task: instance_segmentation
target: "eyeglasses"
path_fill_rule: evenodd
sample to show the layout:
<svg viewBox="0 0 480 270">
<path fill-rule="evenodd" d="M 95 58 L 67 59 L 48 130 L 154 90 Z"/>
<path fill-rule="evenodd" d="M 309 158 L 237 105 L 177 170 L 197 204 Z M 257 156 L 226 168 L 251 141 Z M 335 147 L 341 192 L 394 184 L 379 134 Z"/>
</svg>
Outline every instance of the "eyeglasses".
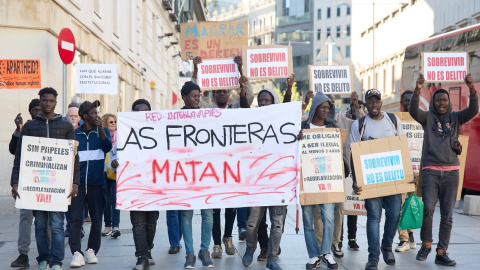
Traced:
<svg viewBox="0 0 480 270">
<path fill-rule="evenodd" d="M 116 121 L 109 121 L 110 124 L 114 124 L 115 123 L 116 125 Z"/>
</svg>

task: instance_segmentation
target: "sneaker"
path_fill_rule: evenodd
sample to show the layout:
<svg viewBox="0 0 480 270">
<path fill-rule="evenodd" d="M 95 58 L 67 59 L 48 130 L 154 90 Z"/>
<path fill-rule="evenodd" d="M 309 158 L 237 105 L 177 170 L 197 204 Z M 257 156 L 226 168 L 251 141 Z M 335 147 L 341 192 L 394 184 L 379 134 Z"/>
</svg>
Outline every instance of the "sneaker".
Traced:
<svg viewBox="0 0 480 270">
<path fill-rule="evenodd" d="M 416 260 L 421 261 L 425 261 L 427 259 L 428 255 L 431 251 L 431 247 L 429 248 L 422 244 L 422 246 L 420 250 L 419 251 L 416 256 Z"/>
<path fill-rule="evenodd" d="M 55 265 L 51 267 L 50 270 L 62 270 L 61 266 L 59 265 Z"/>
<path fill-rule="evenodd" d="M 333 254 L 336 258 L 342 258 L 344 255 L 343 251 L 339 244 L 335 245 L 332 244 L 331 249 L 331 250 Z"/>
<path fill-rule="evenodd" d="M 262 248 L 258 257 L 257 256 L 257 261 L 266 261 L 267 257 L 268 257 L 267 250 L 267 249 Z"/>
<path fill-rule="evenodd" d="M 396 252 L 403 252 L 409 250 L 410 250 L 410 246 L 409 242 L 405 241 L 400 241 L 400 242 L 396 248 L 395 249 Z"/>
<path fill-rule="evenodd" d="M 393 253 L 391 248 L 385 248 L 381 247 L 380 249 L 383 255 L 384 262 L 388 265 L 395 265 L 395 258 L 394 253 Z"/>
<path fill-rule="evenodd" d="M 247 232 L 245 228 L 240 228 L 239 231 L 239 241 L 245 241 L 247 234 Z"/>
<path fill-rule="evenodd" d="M 232 241 L 232 237 L 223 237 L 223 243 L 225 246 L 226 250 L 226 254 L 230 255 L 234 255 L 236 251 Z"/>
<path fill-rule="evenodd" d="M 223 251 L 221 245 L 214 245 L 212 254 L 212 258 L 222 258 L 222 255 Z"/>
<path fill-rule="evenodd" d="M 64 232 L 64 237 L 67 237 L 65 238 L 69 237 L 69 230 L 67 227 Z"/>
<path fill-rule="evenodd" d="M 334 260 L 332 254 L 329 253 L 322 256 L 322 260 L 323 264 L 325 264 L 328 268 L 329 269 L 338 269 L 338 265 Z"/>
<path fill-rule="evenodd" d="M 196 258 L 194 254 L 188 254 L 186 257 L 186 261 L 184 265 L 184 268 L 187 269 L 194 269 L 196 264 Z"/>
<path fill-rule="evenodd" d="M 147 258 L 143 257 L 138 257 L 135 267 L 134 266 L 133 270 L 148 270 L 149 268 L 149 262 Z"/>
<path fill-rule="evenodd" d="M 77 268 L 85 265 L 85 261 L 84 257 L 80 252 L 76 251 L 73 256 L 70 264 L 70 268 Z M 40 267 L 39 268 L 40 270 Z"/>
<path fill-rule="evenodd" d="M 213 262 L 210 257 L 210 254 L 208 250 L 200 250 L 198 255 L 199 259 L 204 267 L 213 268 L 214 266 Z"/>
<path fill-rule="evenodd" d="M 278 265 L 274 259 L 269 259 L 267 262 L 266 267 L 267 269 L 274 270 L 281 270 L 283 269 L 279 266 Z"/>
<path fill-rule="evenodd" d="M 40 262 L 39 262 L 38 266 L 38 270 L 45 270 L 49 269 L 47 261 L 42 261 Z"/>
<path fill-rule="evenodd" d="M 359 247 L 357 243 L 356 244 L 356 239 L 349 239 L 348 245 L 348 249 L 354 251 L 358 251 L 359 249 Z"/>
<path fill-rule="evenodd" d="M 94 251 L 90 248 L 91 249 L 87 249 L 87 251 L 85 253 L 85 259 L 86 263 L 91 264 L 97 264 L 98 262 L 98 260 L 96 256 Z"/>
<path fill-rule="evenodd" d="M 442 250 L 440 255 L 437 253 L 436 257 L 435 260 L 435 264 L 438 264 L 446 266 L 454 266 L 456 265 L 456 261 L 449 258 L 447 252 L 446 254 L 446 250 Z M 439 248 L 438 250 L 437 248 L 437 252 L 438 252 Z"/>
<path fill-rule="evenodd" d="M 250 267 L 253 261 L 253 257 L 255 250 L 253 250 L 248 247 L 247 247 L 244 255 L 242 259 L 242 262 L 245 267 Z"/>
<path fill-rule="evenodd" d="M 121 234 L 121 233 L 118 227 L 113 227 L 111 234 L 112 239 L 113 238 L 116 238 L 120 236 Z"/>
<path fill-rule="evenodd" d="M 21 254 L 17 257 L 17 259 L 11 263 L 11 267 L 20 267 L 25 268 L 30 267 L 29 263 L 29 259 L 27 255 Z"/>
<path fill-rule="evenodd" d="M 151 252 L 151 250 L 148 250 L 146 254 L 146 258 L 148 259 L 149 265 L 155 265 L 155 261 L 152 257 Z"/>
<path fill-rule="evenodd" d="M 414 239 L 413 233 L 409 233 L 409 243 L 410 249 L 416 249 L 416 243 Z"/>
<path fill-rule="evenodd" d="M 378 268 L 378 261 L 374 260 L 369 260 L 366 265 L 365 268 L 365 270 L 377 270 Z"/>
<path fill-rule="evenodd" d="M 169 249 L 168 253 L 171 254 L 175 254 L 179 253 L 179 252 L 181 248 L 180 246 L 171 246 Z"/>
<path fill-rule="evenodd" d="M 111 227 L 105 227 L 101 235 L 104 236 L 110 236 L 112 232 L 112 231 Z"/>
<path fill-rule="evenodd" d="M 321 257 L 317 257 L 316 261 L 313 263 L 309 262 L 306 264 L 306 268 L 307 270 L 316 269 L 320 264 L 322 260 L 322 258 Z"/>
</svg>

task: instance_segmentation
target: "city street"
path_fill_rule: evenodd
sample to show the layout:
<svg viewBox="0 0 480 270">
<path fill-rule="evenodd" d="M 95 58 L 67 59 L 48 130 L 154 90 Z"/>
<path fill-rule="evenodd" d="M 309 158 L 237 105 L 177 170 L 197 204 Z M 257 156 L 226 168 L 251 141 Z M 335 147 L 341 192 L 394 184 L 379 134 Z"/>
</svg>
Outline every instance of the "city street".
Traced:
<svg viewBox="0 0 480 270">
<path fill-rule="evenodd" d="M 480 248 L 480 217 L 463 215 L 461 209 L 454 209 L 453 221 L 454 221 L 450 246 L 448 251 L 451 258 L 457 261 L 456 269 L 479 269 L 480 263 L 478 256 Z M 101 249 L 98 255 L 99 265 L 86 265 L 81 269 L 132 269 L 136 261 L 130 221 L 128 212 L 121 211 L 121 229 L 122 235 L 117 239 L 103 236 Z M 295 232 L 295 207 L 290 205 L 281 245 L 282 251 L 278 261 L 279 265 L 285 270 L 305 269 L 305 264 L 308 259 L 303 233 L 302 222 L 298 236 Z M 181 249 L 180 253 L 171 256 L 167 252 L 169 247 L 167 232 L 165 212 L 162 210 L 158 223 L 155 244 L 152 254 L 157 263 L 150 269 L 183 269 L 185 257 L 185 249 Z M 1 215 L 0 220 L 0 269 L 11 269 L 10 264 L 18 255 L 17 242 L 19 215 Z M 367 243 L 365 227 L 366 217 L 362 216 L 358 218 L 358 230 L 357 237 L 360 251 L 344 250 L 345 256 L 341 259 L 335 259 L 339 265 L 339 269 L 359 270 L 364 268 L 367 258 Z M 433 249 L 426 262 L 415 261 L 415 256 L 420 246 L 419 229 L 414 234 L 418 249 L 396 254 L 396 266 L 387 266 L 382 260 L 379 264 L 379 269 L 407 269 L 412 270 L 447 269 L 447 267 L 437 266 L 434 262 L 435 257 Z M 223 254 L 223 259 L 214 259 L 215 269 L 235 270 L 244 269 L 241 259 L 246 246 L 245 242 L 238 242 L 238 234 L 235 227 L 233 237 L 237 252 L 234 256 Z M 194 220 L 194 247 L 197 254 L 200 243 L 200 225 L 201 219 L 199 211 L 195 211 Z M 32 225 L 32 241 L 30 255 L 30 269 L 36 269 L 37 265 L 35 258 L 37 252 Z M 438 232 L 439 216 L 437 207 L 433 228 L 435 248 Z M 67 245 L 65 251 L 64 269 L 68 269 L 72 256 Z M 265 268 L 265 262 L 259 262 L 255 261 L 249 269 L 256 270 Z M 82 240 L 82 248 L 86 247 L 88 236 Z M 197 258 L 197 269 L 203 268 Z M 88 235 L 90 225 L 84 225 Z M 259 255 L 258 248 L 253 258 Z M 399 243 L 396 237 L 394 247 Z M 210 251 L 214 245 L 212 240 Z M 321 269 L 327 269 L 323 265 Z M 224 219 L 222 215 L 222 223 Z"/>
</svg>

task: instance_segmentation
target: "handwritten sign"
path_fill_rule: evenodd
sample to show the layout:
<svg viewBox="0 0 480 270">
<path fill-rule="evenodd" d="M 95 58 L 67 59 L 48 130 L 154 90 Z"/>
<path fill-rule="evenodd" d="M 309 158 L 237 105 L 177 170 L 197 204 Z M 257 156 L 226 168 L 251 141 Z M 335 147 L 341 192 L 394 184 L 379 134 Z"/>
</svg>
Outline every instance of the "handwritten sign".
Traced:
<svg viewBox="0 0 480 270">
<path fill-rule="evenodd" d="M 421 70 L 425 77 L 425 81 L 430 82 L 462 82 L 468 73 L 468 57 L 466 52 L 436 52 L 428 53 L 422 52 L 422 63 Z"/>
<path fill-rule="evenodd" d="M 227 59 L 223 60 L 208 60 L 202 61 L 202 63 L 198 65 L 198 84 L 202 90 L 230 89 L 239 85 L 238 68 L 236 63 L 231 59 Z"/>
<path fill-rule="evenodd" d="M 41 71 L 40 60 L 27 60 L 5 59 L 0 59 L 0 89 L 30 89 L 41 88 Z"/>
<path fill-rule="evenodd" d="M 67 198 L 71 191 L 73 172 L 75 140 L 68 140 L 23 136 L 22 141 L 22 148 L 19 183 L 18 188 L 20 199 L 16 199 L 16 208 L 23 209 L 66 212 L 68 210 L 69 200 Z"/>
<path fill-rule="evenodd" d="M 300 172 L 299 144 L 297 138 L 300 128 L 301 107 L 299 101 L 257 108 L 226 110 L 216 108 L 191 110 L 138 112 L 119 112 L 117 121 L 118 129 L 117 150 L 120 166 L 117 170 L 117 208 L 124 210 L 170 210 L 279 205 L 296 204 L 296 188 Z M 278 111 L 289 111 L 282 117 L 278 117 Z"/>
<path fill-rule="evenodd" d="M 364 178 L 364 185 L 373 184 L 401 180 L 405 180 L 405 173 L 403 169 L 402 156 L 401 151 L 392 151 L 363 155 L 360 156 L 362 167 L 362 171 Z"/>
<path fill-rule="evenodd" d="M 395 112 L 401 121 L 402 127 L 406 136 L 407 136 L 412 167 L 414 173 L 418 174 L 420 169 L 420 164 L 422 151 L 424 134 L 423 127 L 417 122 L 412 118 L 408 112 Z"/>
<path fill-rule="evenodd" d="M 293 72 L 292 50 L 291 46 L 271 45 L 262 45 L 264 46 L 247 47 L 243 47 L 243 55 L 245 55 L 243 60 L 244 64 L 243 70 L 247 72 L 247 77 L 252 80 L 256 79 L 275 78 L 288 78 Z"/>
<path fill-rule="evenodd" d="M 346 202 L 345 200 L 344 207 L 344 215 L 366 215 L 365 201 L 360 199 L 359 197 L 360 196 L 355 194 L 352 187 L 353 183 L 353 181 L 351 177 L 350 176 L 345 178 Z"/>
<path fill-rule="evenodd" d="M 75 64 L 75 92 L 78 93 L 104 94 L 115 95 L 117 94 L 118 82 L 118 73 L 116 64 Z"/>
<path fill-rule="evenodd" d="M 208 21 L 206 22 L 184 23 L 181 24 L 181 36 L 180 40 L 182 56 L 182 59 L 187 60 L 193 59 L 196 56 L 201 56 L 202 60 L 213 59 L 234 58 L 234 57 L 242 54 L 242 46 L 248 46 L 248 22 L 222 22 Z"/>
<path fill-rule="evenodd" d="M 310 89 L 316 92 L 320 91 L 326 94 L 350 94 L 353 90 L 353 83 L 352 70 L 350 66 L 324 66 L 308 65 L 309 73 Z"/>
</svg>

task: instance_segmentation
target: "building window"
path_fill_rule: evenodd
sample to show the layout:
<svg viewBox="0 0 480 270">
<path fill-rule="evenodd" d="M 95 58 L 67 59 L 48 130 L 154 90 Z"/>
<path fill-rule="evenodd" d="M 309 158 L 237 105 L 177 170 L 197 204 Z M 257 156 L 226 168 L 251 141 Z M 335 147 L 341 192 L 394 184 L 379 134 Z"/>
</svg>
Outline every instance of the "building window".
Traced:
<svg viewBox="0 0 480 270">
<path fill-rule="evenodd" d="M 386 92 L 388 91 L 386 91 L 387 85 L 387 72 L 385 68 L 383 71 L 383 91 Z"/>
<path fill-rule="evenodd" d="M 317 52 L 315 57 L 319 55 L 320 51 L 320 49 L 317 49 Z"/>
<path fill-rule="evenodd" d="M 283 16 L 289 16 L 290 0 L 283 0 Z"/>
<path fill-rule="evenodd" d="M 347 25 L 346 28 L 346 36 L 350 36 L 350 25 Z"/>
<path fill-rule="evenodd" d="M 327 39 L 331 34 L 331 29 L 329 26 L 327 29 Z"/>
<path fill-rule="evenodd" d="M 304 7 L 305 13 L 309 13 L 309 11 L 310 3 L 309 5 L 310 1 L 309 0 L 305 0 L 304 5 Z"/>
<path fill-rule="evenodd" d="M 327 18 L 330 18 L 331 16 L 331 9 L 329 6 L 327 9 Z"/>
<path fill-rule="evenodd" d="M 318 9 L 317 12 L 317 19 L 320 20 L 321 20 L 321 9 Z"/>
<path fill-rule="evenodd" d="M 391 83 L 392 93 L 395 93 L 396 92 L 395 85 L 395 78 L 396 80 L 395 73 L 395 65 L 392 65 L 392 74 Z"/>
<path fill-rule="evenodd" d="M 339 38 L 341 34 L 341 28 L 342 27 L 338 26 L 336 28 L 336 37 Z"/>
<path fill-rule="evenodd" d="M 345 49 L 345 56 L 346 58 L 350 58 L 350 45 L 347 45 Z"/>
<path fill-rule="evenodd" d="M 101 1 L 99 0 L 94 0 L 94 12 L 100 19 L 101 17 Z"/>
<path fill-rule="evenodd" d="M 341 15 L 341 5 L 338 5 L 337 8 L 337 17 L 340 17 Z"/>
<path fill-rule="evenodd" d="M 321 38 L 321 29 L 317 29 L 317 40 L 320 40 Z"/>
<path fill-rule="evenodd" d="M 346 10 L 346 14 L 347 16 L 351 14 L 351 6 L 349 5 L 347 5 Z"/>
</svg>

